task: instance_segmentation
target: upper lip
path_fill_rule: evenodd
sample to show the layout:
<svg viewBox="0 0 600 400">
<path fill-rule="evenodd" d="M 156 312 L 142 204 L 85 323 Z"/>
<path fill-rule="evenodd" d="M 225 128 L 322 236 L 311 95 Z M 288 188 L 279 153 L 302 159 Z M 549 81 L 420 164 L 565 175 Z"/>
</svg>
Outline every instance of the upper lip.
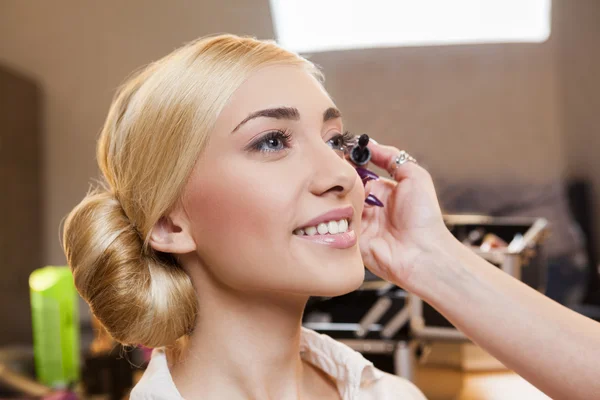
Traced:
<svg viewBox="0 0 600 400">
<path fill-rule="evenodd" d="M 344 219 L 348 219 L 349 223 L 354 214 L 354 210 L 352 206 L 336 209 L 327 212 L 313 219 L 302 225 L 304 227 L 316 226 L 321 223 L 325 223 L 331 221 L 336 221 Z"/>
</svg>

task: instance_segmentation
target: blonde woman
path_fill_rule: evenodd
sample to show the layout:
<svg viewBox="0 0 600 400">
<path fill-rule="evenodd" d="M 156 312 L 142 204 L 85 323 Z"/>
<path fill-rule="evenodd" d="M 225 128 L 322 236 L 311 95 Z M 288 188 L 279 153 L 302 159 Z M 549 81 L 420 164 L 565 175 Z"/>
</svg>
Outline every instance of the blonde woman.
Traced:
<svg viewBox="0 0 600 400">
<path fill-rule="evenodd" d="M 389 398 L 424 399 L 419 390 L 409 382 L 380 371 L 358 353 L 332 339 L 301 327 L 302 312 L 309 296 L 338 296 L 358 288 L 365 275 L 358 243 L 365 193 L 360 177 L 344 157 L 349 135 L 344 135 L 341 115 L 321 84 L 321 74 L 310 62 L 269 42 L 228 35 L 199 39 L 173 52 L 130 78 L 114 98 L 99 141 L 97 155 L 106 186 L 92 192 L 71 212 L 65 223 L 64 247 L 78 290 L 99 320 L 118 342 L 156 348 L 146 373 L 132 393 L 132 399 L 384 399 Z"/>
</svg>

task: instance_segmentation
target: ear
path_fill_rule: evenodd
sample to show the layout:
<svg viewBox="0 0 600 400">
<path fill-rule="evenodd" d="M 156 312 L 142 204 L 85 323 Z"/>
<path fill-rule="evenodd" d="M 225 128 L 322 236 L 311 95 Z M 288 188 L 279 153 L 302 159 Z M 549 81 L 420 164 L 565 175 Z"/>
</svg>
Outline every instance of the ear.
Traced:
<svg viewBox="0 0 600 400">
<path fill-rule="evenodd" d="M 153 249 L 157 251 L 174 254 L 184 254 L 192 252 L 196 250 L 196 245 L 191 234 L 187 220 L 181 217 L 175 213 L 160 218 L 158 222 L 153 227 L 150 238 L 150 244 Z"/>
</svg>

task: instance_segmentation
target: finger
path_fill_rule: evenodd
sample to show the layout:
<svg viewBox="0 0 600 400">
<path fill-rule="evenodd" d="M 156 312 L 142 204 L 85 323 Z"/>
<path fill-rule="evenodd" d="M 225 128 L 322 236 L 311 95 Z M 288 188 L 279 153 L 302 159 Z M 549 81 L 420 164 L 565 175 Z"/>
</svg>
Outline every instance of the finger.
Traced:
<svg viewBox="0 0 600 400">
<path fill-rule="evenodd" d="M 410 176 L 416 170 L 420 168 L 415 162 L 407 162 L 402 165 L 395 165 L 395 160 L 401 151 L 396 147 L 377 144 L 370 141 L 368 146 L 371 151 L 371 162 L 377 166 L 389 172 L 396 181 L 399 181 Z"/>
<path fill-rule="evenodd" d="M 372 191 L 373 187 L 373 182 L 376 182 L 371 180 L 366 182 L 364 189 L 364 201 L 365 199 L 364 206 L 365 211 L 366 209 L 377 208 L 377 207 L 378 206 L 374 205 L 374 201 L 369 197 L 373 195 Z"/>
<path fill-rule="evenodd" d="M 371 192 L 373 185 L 373 181 L 368 181 L 365 186 L 364 188 L 365 194 L 365 200 L 367 197 Z"/>
<path fill-rule="evenodd" d="M 371 162 L 377 166 L 387 171 L 395 157 L 401 152 L 397 147 L 383 145 L 376 143 L 370 140 L 368 146 L 371 152 Z"/>
</svg>

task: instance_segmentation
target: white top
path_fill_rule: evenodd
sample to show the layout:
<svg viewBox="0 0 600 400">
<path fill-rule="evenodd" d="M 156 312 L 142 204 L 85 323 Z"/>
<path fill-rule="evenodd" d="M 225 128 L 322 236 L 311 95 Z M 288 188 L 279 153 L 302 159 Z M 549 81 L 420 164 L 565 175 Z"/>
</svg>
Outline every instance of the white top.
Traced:
<svg viewBox="0 0 600 400">
<path fill-rule="evenodd" d="M 374 367 L 373 363 L 367 360 L 358 352 L 326 335 L 302 327 L 301 342 L 301 357 L 327 374 L 336 382 L 339 393 L 342 400 L 389 400 L 393 399 L 404 400 L 426 400 L 423 394 L 408 380 L 384 372 Z M 130 400 L 146 400 L 183 399 L 176 387 L 170 374 L 165 353 L 160 349 L 155 349 L 148 367 L 142 378 L 131 392 Z"/>
</svg>

